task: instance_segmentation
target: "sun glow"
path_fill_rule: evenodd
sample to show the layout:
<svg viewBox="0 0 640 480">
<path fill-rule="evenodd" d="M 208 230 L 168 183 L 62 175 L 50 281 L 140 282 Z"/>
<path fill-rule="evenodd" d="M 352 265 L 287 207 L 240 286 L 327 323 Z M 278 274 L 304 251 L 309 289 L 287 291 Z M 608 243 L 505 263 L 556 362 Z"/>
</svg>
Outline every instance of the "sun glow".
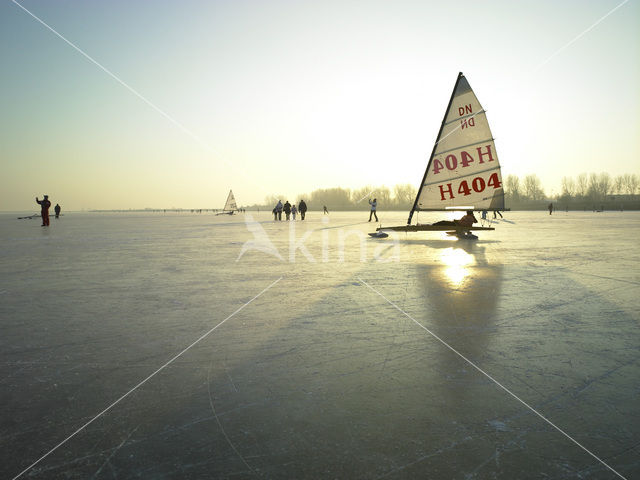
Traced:
<svg viewBox="0 0 640 480">
<path fill-rule="evenodd" d="M 455 248 L 451 247 L 446 249 L 442 252 L 441 259 L 446 266 L 445 273 L 446 277 L 450 280 L 452 286 L 458 286 L 462 284 L 464 280 L 470 273 L 467 267 L 473 263 L 473 256 L 466 252 L 460 248 Z"/>
</svg>

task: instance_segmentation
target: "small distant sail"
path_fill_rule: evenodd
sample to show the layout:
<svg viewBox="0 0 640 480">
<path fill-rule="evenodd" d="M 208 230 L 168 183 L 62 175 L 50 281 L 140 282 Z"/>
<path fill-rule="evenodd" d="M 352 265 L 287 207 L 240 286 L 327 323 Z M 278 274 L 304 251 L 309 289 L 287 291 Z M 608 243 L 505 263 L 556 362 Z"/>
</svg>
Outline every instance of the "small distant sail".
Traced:
<svg viewBox="0 0 640 480">
<path fill-rule="evenodd" d="M 235 198 L 233 194 L 232 190 L 230 190 L 225 205 L 223 209 L 223 212 L 233 212 L 238 210 Z"/>
<path fill-rule="evenodd" d="M 504 210 L 504 194 L 500 166 L 494 142 L 485 113 L 464 75 L 460 73 L 458 77 L 424 176 L 408 219 L 409 225 L 414 211 L 458 209 L 491 210 Z"/>
</svg>

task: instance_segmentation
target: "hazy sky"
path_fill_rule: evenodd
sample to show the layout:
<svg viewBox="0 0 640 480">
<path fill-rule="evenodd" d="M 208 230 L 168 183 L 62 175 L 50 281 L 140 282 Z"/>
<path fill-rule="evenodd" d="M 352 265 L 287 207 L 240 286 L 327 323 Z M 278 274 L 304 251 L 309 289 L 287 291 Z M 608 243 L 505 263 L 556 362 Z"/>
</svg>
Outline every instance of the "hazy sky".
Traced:
<svg viewBox="0 0 640 480">
<path fill-rule="evenodd" d="M 321 1 L 150 1 L 24 0 L 19 3 L 153 104 L 153 108 L 11 1 L 0 2 L 0 155 L 1 167 L 0 210 L 37 210 L 33 197 L 47 193 L 67 210 L 158 207 L 221 208 L 231 187 L 240 205 L 262 201 L 267 194 L 279 194 L 293 201 L 296 194 L 324 188 L 420 182 L 459 70 L 463 71 L 487 113 L 504 175 L 537 173 L 548 193 L 558 193 L 561 177 L 605 170 L 612 175 L 640 172 L 640 1 L 629 0 L 590 30 L 583 33 L 622 2 L 617 0 L 576 1 Z"/>
</svg>

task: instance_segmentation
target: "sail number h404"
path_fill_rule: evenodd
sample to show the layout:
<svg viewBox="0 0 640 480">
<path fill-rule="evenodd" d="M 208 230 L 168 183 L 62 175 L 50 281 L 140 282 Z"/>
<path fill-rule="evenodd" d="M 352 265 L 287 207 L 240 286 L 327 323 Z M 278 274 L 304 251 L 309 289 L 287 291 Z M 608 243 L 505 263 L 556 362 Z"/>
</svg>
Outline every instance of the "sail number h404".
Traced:
<svg viewBox="0 0 640 480">
<path fill-rule="evenodd" d="M 469 186 L 469 182 L 465 180 L 460 181 L 457 189 L 457 193 L 464 196 L 470 195 L 474 192 L 479 193 L 483 192 L 487 187 L 492 187 L 496 190 L 502 186 L 497 173 L 492 173 L 486 181 L 483 177 L 476 177 L 471 180 L 471 186 Z M 452 182 L 445 185 L 438 185 L 442 201 L 454 199 L 453 186 Z M 449 198 L 444 198 L 446 194 Z"/>
<path fill-rule="evenodd" d="M 457 170 L 459 163 L 462 168 L 469 167 L 475 160 L 473 156 L 466 151 L 460 151 L 460 163 L 458 160 L 457 156 L 453 154 L 450 154 L 445 157 L 444 164 L 439 158 L 434 158 L 433 163 L 433 174 L 436 175 L 446 167 L 449 170 Z M 485 162 L 483 157 L 486 157 L 488 162 L 494 161 L 491 148 L 491 144 L 490 144 L 475 148 L 476 149 L 479 164 L 484 164 Z"/>
</svg>

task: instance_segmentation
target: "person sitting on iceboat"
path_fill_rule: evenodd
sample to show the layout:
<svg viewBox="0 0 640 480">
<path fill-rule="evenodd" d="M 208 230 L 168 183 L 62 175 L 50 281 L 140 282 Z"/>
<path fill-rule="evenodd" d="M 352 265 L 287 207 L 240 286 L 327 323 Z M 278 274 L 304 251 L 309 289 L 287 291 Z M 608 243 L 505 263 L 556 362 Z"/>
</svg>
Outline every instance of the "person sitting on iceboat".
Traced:
<svg viewBox="0 0 640 480">
<path fill-rule="evenodd" d="M 476 218 L 473 213 L 473 210 L 468 210 L 464 216 L 457 220 L 450 221 L 444 220 L 437 222 L 433 223 L 434 226 L 438 225 L 451 226 L 472 227 L 473 224 L 478 222 Z"/>
</svg>

